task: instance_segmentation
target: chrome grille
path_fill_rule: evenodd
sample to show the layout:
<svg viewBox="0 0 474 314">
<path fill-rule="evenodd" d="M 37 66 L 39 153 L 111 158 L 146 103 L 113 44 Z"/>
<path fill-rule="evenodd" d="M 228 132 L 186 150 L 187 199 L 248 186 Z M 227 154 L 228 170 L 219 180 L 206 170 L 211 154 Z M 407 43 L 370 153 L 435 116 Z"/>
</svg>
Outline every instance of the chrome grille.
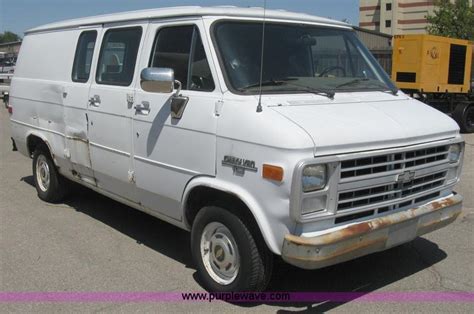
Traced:
<svg viewBox="0 0 474 314">
<path fill-rule="evenodd" d="M 355 178 L 367 175 L 381 174 L 392 171 L 412 168 L 423 165 L 430 165 L 447 161 L 449 146 L 445 145 L 441 146 L 427 148 L 396 153 L 368 157 L 343 161 L 342 160 L 340 178 L 343 179 Z"/>
<path fill-rule="evenodd" d="M 421 204 L 425 202 L 433 200 L 437 198 L 442 194 L 438 191 L 422 196 L 406 201 L 405 201 L 388 206 L 381 207 L 352 214 L 342 216 L 335 219 L 335 224 L 343 223 L 367 217 L 378 214 L 382 214 L 390 211 L 399 209 L 408 208 Z"/>
<path fill-rule="evenodd" d="M 339 192 L 337 209 L 339 213 L 346 210 L 351 210 L 360 207 L 376 205 L 383 202 L 390 201 L 395 201 L 398 199 L 404 199 L 412 195 L 429 191 L 444 184 L 447 172 L 443 171 L 413 179 L 407 182 L 399 182 L 371 187 L 361 188 L 350 191 Z"/>
</svg>

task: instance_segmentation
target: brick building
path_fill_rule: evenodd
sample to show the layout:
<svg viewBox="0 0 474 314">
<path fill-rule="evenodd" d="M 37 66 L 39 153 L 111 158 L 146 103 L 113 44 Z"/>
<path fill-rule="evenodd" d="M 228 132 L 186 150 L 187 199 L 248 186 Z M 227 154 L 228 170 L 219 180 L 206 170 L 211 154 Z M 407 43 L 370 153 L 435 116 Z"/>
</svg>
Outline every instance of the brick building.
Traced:
<svg viewBox="0 0 474 314">
<path fill-rule="evenodd" d="M 392 35 L 405 34 L 415 34 L 426 33 L 427 21 L 427 16 L 433 14 L 435 7 L 435 0 L 429 0 L 425 1 L 421 0 L 360 0 L 360 4 L 359 9 L 360 13 L 359 24 L 360 27 Z M 471 6 L 474 0 L 471 0 Z"/>
</svg>

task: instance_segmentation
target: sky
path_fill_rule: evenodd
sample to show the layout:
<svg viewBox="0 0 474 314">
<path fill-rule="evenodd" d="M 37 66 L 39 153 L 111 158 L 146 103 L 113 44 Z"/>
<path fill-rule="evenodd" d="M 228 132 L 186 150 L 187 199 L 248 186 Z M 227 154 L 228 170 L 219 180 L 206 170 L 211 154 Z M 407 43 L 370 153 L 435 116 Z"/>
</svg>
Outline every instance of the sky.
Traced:
<svg viewBox="0 0 474 314">
<path fill-rule="evenodd" d="M 224 5 L 231 5 L 245 7 L 254 6 L 263 7 L 264 0 L 165 0 L 0 0 L 0 32 L 11 31 L 23 36 L 24 31 L 43 24 L 68 19 L 116 12 L 163 7 L 189 5 L 211 6 Z M 267 0 L 267 9 L 282 9 L 290 11 L 301 12 L 339 20 L 348 19 L 351 24 L 358 24 L 358 0 Z"/>
</svg>

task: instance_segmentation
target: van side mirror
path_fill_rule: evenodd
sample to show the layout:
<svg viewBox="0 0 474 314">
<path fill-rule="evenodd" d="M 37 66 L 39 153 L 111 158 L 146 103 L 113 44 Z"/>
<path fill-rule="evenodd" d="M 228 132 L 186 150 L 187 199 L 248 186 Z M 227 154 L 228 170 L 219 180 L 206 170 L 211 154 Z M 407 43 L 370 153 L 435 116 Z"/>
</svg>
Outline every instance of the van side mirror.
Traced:
<svg viewBox="0 0 474 314">
<path fill-rule="evenodd" d="M 174 88 L 175 79 L 174 78 L 174 70 L 170 68 L 156 68 L 151 67 L 141 70 L 141 87 L 144 91 L 148 92 L 159 93 L 169 93 L 173 92 Z"/>
<path fill-rule="evenodd" d="M 190 98 L 181 95 L 181 91 L 182 85 L 180 81 L 175 81 L 174 76 L 174 70 L 169 68 L 144 68 L 141 73 L 141 86 L 143 90 L 147 92 L 160 93 L 170 93 L 174 91 L 174 84 L 179 85 L 175 93 L 171 99 L 171 117 L 175 119 L 181 119 L 187 104 Z"/>
</svg>

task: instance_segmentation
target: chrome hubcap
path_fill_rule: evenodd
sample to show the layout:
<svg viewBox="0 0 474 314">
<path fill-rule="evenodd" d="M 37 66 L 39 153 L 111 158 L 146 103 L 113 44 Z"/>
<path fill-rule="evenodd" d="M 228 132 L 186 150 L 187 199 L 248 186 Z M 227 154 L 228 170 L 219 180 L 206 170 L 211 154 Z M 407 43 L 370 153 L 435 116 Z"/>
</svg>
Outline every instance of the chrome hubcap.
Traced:
<svg viewBox="0 0 474 314">
<path fill-rule="evenodd" d="M 39 187 L 44 193 L 48 190 L 50 183 L 50 172 L 48 164 L 45 156 L 44 155 L 40 155 L 37 159 L 36 164 L 36 176 Z"/>
<path fill-rule="evenodd" d="M 204 229 L 201 237 L 200 246 L 201 256 L 205 267 L 209 275 L 218 283 L 224 285 L 229 285 L 234 281 L 238 274 L 240 263 L 240 259 L 238 249 L 234 238 L 229 229 L 222 224 L 217 222 L 211 222 Z"/>
</svg>

